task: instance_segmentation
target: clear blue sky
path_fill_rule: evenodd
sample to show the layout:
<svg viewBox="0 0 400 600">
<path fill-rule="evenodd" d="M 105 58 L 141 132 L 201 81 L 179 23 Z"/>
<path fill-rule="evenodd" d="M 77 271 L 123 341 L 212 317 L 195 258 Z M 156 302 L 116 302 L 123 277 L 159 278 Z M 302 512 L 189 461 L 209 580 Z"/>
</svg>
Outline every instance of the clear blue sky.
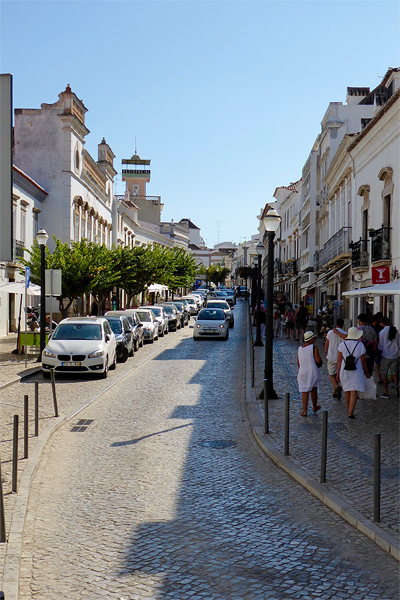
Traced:
<svg viewBox="0 0 400 600">
<path fill-rule="evenodd" d="M 14 74 L 14 108 L 39 108 L 41 103 L 54 103 L 67 83 L 88 108 L 86 123 L 91 132 L 87 137 L 86 148 L 97 159 L 97 145 L 104 136 L 116 155 L 115 166 L 121 172 L 121 160 L 134 154 L 136 137 L 139 156 L 151 159 L 152 178 L 147 193 L 163 197 L 163 220 L 190 218 L 200 228 L 208 246 L 224 241 L 242 242 L 256 232 L 258 211 L 272 198 L 275 188 L 300 179 L 303 165 L 320 130 L 320 122 L 330 101 L 345 102 L 347 86 L 376 86 L 389 67 L 399 66 L 399 3 L 390 1 L 218 1 L 66 1 L 25 2 L 1 0 L 0 71 Z M 119 181 L 116 193 L 124 191 Z"/>
</svg>

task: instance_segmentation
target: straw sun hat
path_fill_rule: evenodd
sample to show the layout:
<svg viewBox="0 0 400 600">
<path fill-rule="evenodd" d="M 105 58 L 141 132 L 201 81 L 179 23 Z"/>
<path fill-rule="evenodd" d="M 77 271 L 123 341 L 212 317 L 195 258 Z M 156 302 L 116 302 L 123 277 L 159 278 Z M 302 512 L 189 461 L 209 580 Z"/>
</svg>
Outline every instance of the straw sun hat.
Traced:
<svg viewBox="0 0 400 600">
<path fill-rule="evenodd" d="M 360 331 L 357 327 L 350 327 L 347 333 L 347 340 L 359 340 L 361 337 L 363 333 L 361 329 Z"/>
<path fill-rule="evenodd" d="M 312 339 L 316 337 L 316 334 L 312 331 L 306 331 L 304 334 L 304 342 L 308 342 L 312 340 Z"/>
</svg>

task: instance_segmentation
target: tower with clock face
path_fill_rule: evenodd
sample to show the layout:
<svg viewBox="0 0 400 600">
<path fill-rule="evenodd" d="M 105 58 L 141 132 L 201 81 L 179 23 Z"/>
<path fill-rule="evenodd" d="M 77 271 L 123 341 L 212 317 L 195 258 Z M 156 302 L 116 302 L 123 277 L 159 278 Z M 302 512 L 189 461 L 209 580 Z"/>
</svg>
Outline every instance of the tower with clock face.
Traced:
<svg viewBox="0 0 400 600">
<path fill-rule="evenodd" d="M 126 189 L 132 196 L 139 197 L 146 197 L 146 185 L 150 180 L 151 171 L 150 170 L 150 159 L 141 159 L 139 155 L 135 154 L 129 159 L 122 159 L 122 181 L 126 181 Z"/>
</svg>

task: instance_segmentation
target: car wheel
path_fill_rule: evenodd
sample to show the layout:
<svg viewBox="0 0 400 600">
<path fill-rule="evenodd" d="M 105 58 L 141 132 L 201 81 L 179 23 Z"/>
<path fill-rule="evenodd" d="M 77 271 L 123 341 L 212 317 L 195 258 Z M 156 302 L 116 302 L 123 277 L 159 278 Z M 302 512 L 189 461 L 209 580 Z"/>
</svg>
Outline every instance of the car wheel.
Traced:
<svg viewBox="0 0 400 600">
<path fill-rule="evenodd" d="M 134 354 L 134 345 L 132 345 L 132 347 L 129 353 L 129 357 L 132 357 Z"/>
<path fill-rule="evenodd" d="M 101 374 L 101 378 L 104 379 L 106 379 L 108 375 L 108 358 L 107 358 L 104 370 Z"/>
<path fill-rule="evenodd" d="M 159 335 L 160 337 L 164 337 L 164 330 L 162 330 L 162 331 Z"/>
<path fill-rule="evenodd" d="M 222 339 L 225 341 L 227 341 L 229 336 L 228 330 L 227 333 L 225 337 L 225 338 Z"/>
<path fill-rule="evenodd" d="M 230 323 L 229 326 L 231 328 L 235 327 L 234 326 L 234 323 Z"/>
<path fill-rule="evenodd" d="M 116 369 L 116 365 L 117 361 L 116 355 L 115 353 L 114 358 L 112 365 L 110 366 L 110 370 L 114 370 Z"/>
<path fill-rule="evenodd" d="M 121 358 L 121 362 L 126 362 L 128 358 L 129 355 L 128 350 L 125 346 L 122 357 Z"/>
</svg>

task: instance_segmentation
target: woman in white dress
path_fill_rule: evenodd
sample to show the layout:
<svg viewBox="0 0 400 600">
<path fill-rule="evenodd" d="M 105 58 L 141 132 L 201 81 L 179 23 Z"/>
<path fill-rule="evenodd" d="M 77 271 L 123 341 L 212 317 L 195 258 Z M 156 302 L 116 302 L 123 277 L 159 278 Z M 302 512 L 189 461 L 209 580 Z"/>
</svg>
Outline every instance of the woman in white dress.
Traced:
<svg viewBox="0 0 400 600">
<path fill-rule="evenodd" d="M 316 340 L 316 335 L 311 331 L 306 331 L 304 335 L 304 344 L 298 350 L 297 359 L 297 363 L 299 370 L 297 378 L 299 390 L 302 396 L 302 401 L 303 411 L 300 416 L 306 417 L 307 413 L 309 396 L 311 393 L 311 399 L 314 413 L 318 411 L 321 407 L 318 403 L 319 367 L 322 365 L 322 360 L 318 351 L 318 348 L 314 345 Z"/>
<path fill-rule="evenodd" d="M 363 334 L 363 332 L 355 327 L 350 327 L 347 334 L 347 338 L 338 346 L 337 371 L 337 381 L 341 382 L 342 388 L 345 393 L 345 397 L 348 410 L 348 419 L 354 419 L 354 412 L 357 401 L 358 392 L 364 392 L 366 385 L 366 378 L 370 378 L 365 357 L 365 346 L 360 340 Z M 354 356 L 356 369 L 354 370 L 346 370 L 345 365 L 346 359 L 350 354 Z"/>
</svg>

